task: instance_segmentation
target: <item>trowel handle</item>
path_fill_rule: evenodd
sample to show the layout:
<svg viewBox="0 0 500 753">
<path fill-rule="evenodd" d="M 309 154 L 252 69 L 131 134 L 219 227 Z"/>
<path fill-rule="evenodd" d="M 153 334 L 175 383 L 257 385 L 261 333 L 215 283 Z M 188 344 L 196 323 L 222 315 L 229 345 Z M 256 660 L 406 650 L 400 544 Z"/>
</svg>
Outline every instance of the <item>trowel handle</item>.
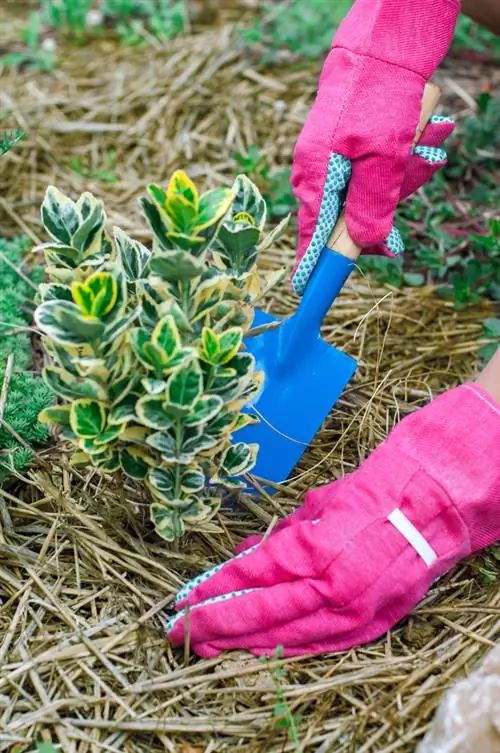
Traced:
<svg viewBox="0 0 500 753">
<path fill-rule="evenodd" d="M 362 252 L 362 248 L 358 247 L 351 239 L 347 230 L 344 210 L 340 216 L 334 229 L 326 245 L 330 249 L 350 260 L 355 261 Z M 423 96 L 421 114 L 419 123 L 413 144 L 414 147 L 418 142 L 439 101 L 441 94 L 439 87 L 432 83 L 428 82 L 425 87 Z"/>
</svg>

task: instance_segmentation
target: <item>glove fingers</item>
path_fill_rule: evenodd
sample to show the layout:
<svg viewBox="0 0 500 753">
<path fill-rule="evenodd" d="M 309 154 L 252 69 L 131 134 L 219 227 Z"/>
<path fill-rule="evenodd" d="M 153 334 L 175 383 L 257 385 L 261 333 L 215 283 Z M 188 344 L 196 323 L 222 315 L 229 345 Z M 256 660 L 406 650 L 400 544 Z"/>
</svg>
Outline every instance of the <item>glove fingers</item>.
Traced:
<svg viewBox="0 0 500 753">
<path fill-rule="evenodd" d="M 401 201 L 414 193 L 422 186 L 430 180 L 447 162 L 447 154 L 442 148 L 422 146 L 418 145 L 409 160 L 408 167 L 401 189 Z"/>
<path fill-rule="evenodd" d="M 271 587 L 278 583 L 288 583 L 305 578 L 314 577 L 318 571 L 322 571 L 335 555 L 342 542 L 342 535 L 338 535 L 334 542 L 329 534 L 328 527 L 315 525 L 313 521 L 303 521 L 272 535 L 260 544 L 245 551 L 228 561 L 198 576 L 183 587 L 177 596 L 176 607 L 181 609 L 187 601 L 191 606 L 220 595 L 250 589 Z"/>
<path fill-rule="evenodd" d="M 348 230 L 353 241 L 359 246 L 368 246 L 382 243 L 389 235 L 392 228 L 395 211 L 399 200 L 401 188 L 404 178 L 406 161 L 392 156 L 383 156 L 375 155 L 353 161 L 352 168 L 352 176 L 347 193 L 346 208 L 346 218 Z M 384 185 L 384 190 L 379 189 Z"/>
<path fill-rule="evenodd" d="M 234 648 L 246 648 L 255 645 L 260 645 L 273 651 L 277 645 L 307 641 L 308 634 L 297 635 L 289 627 L 290 623 L 300 624 L 300 620 L 307 615 L 313 616 L 325 606 L 328 596 L 306 579 L 287 583 L 279 583 L 269 588 L 245 589 L 238 592 L 229 592 L 189 607 L 189 642 L 194 646 L 213 643 L 217 653 L 222 650 Z M 174 645 L 182 644 L 186 638 L 187 629 L 186 612 L 182 611 L 167 623 L 166 628 L 168 637 Z"/>
<path fill-rule="evenodd" d="M 392 258 L 400 256 L 404 253 L 404 243 L 400 231 L 395 227 L 393 227 L 389 235 L 383 243 L 367 247 L 363 249 L 363 255 L 374 255 L 390 257 Z"/>
<path fill-rule="evenodd" d="M 414 149 L 409 161 L 401 189 L 400 201 L 411 195 L 427 182 L 446 164 L 447 158 L 446 152 L 438 147 L 425 146 L 421 144 Z M 400 233 L 394 226 L 389 235 L 383 243 L 363 248 L 363 255 L 379 255 L 391 257 L 400 256 L 404 251 L 404 244 Z M 449 130 L 449 122 L 442 125 Z M 427 141 L 433 141 L 432 134 Z"/>
<path fill-rule="evenodd" d="M 423 132 L 418 144 L 419 146 L 440 147 L 444 142 L 452 133 L 455 127 L 455 122 L 453 118 L 441 116 L 432 116 Z"/>
</svg>

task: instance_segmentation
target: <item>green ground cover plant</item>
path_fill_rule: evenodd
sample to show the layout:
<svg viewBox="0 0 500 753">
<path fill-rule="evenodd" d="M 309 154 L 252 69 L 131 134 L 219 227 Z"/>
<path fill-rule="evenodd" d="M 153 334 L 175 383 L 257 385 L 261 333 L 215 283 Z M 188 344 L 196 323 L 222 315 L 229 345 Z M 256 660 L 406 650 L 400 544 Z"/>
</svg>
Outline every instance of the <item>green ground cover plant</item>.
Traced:
<svg viewBox="0 0 500 753">
<path fill-rule="evenodd" d="M 301 0 L 286 0 L 282 2 L 263 2 L 258 15 L 253 22 L 241 31 L 241 41 L 245 46 L 254 47 L 260 51 L 263 63 L 272 63 L 280 59 L 282 54 L 291 55 L 299 59 L 311 59 L 323 57 L 330 48 L 334 32 L 352 5 L 353 0 L 337 0 L 334 4 L 323 0 L 310 0 L 306 3 Z M 476 53 L 496 58 L 500 57 L 500 41 L 498 37 L 481 27 L 465 16 L 460 16 L 455 33 L 454 48 L 470 50 Z"/>
<path fill-rule="evenodd" d="M 233 440 L 234 433 L 256 419 L 243 410 L 260 389 L 263 376 L 255 370 L 255 361 L 241 343 L 251 327 L 254 303 L 282 274 L 263 280 L 255 267 L 259 250 L 272 244 L 286 226 L 286 220 L 265 237 L 266 204 L 255 185 L 244 175 L 237 177 L 232 188 L 217 188 L 200 195 L 186 174 L 177 170 L 166 189 L 152 184 L 140 202 L 154 239 L 151 251 L 116 227 L 109 236 L 103 203 L 85 192 L 76 203 L 51 186 L 42 205 L 42 222 L 52 240 L 35 250 L 45 252 L 49 282 L 40 286 L 41 301 L 34 318 L 43 335 L 43 344 L 54 365 L 44 368 L 44 380 L 63 402 L 44 411 L 40 418 L 63 427 L 63 436 L 75 446 L 74 462 L 84 462 L 106 473 L 121 472 L 146 484 L 152 495 L 151 518 L 159 535 L 170 541 L 211 519 L 219 508 L 223 491 L 244 487 L 241 477 L 253 468 L 258 447 Z"/>
<path fill-rule="evenodd" d="M 290 182 L 291 168 L 277 169 L 273 170 L 268 161 L 256 144 L 252 144 L 246 151 L 233 153 L 237 171 L 241 172 L 250 178 L 258 187 L 266 202 L 270 215 L 277 218 L 281 218 L 294 212 L 297 208 L 297 203 Z"/>
<path fill-rule="evenodd" d="M 49 433 L 46 426 L 37 421 L 38 414 L 53 401 L 53 393 L 36 373 L 31 372 L 32 348 L 29 328 L 32 320 L 33 301 L 36 291 L 36 283 L 40 282 L 44 270 L 35 267 L 31 272 L 22 267 L 23 257 L 29 242 L 24 236 L 11 240 L 0 239 L 0 419 L 0 484 L 14 473 L 24 471 L 29 465 L 33 457 L 33 450 L 48 441 Z"/>
</svg>

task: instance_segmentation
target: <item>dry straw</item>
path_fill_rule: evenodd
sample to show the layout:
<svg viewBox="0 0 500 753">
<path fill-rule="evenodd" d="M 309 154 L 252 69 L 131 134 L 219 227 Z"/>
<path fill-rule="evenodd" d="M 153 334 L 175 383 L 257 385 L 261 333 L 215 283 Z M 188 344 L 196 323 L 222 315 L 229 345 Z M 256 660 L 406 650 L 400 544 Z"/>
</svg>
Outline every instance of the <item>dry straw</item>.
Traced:
<svg viewBox="0 0 500 753">
<path fill-rule="evenodd" d="M 239 512 L 224 511 L 211 527 L 170 548 L 150 531 L 146 500 L 136 486 L 70 468 L 65 447 L 57 446 L 40 453 L 32 471 L 0 493 L 0 750 L 32 750 L 35 739 L 50 739 L 66 753 L 165 751 L 172 753 L 293 750 L 276 728 L 273 712 L 276 694 L 266 667 L 243 653 L 205 662 L 168 647 L 161 628 L 177 588 L 191 575 L 228 556 L 241 537 L 262 530 L 299 504 L 304 490 L 352 471 L 403 414 L 474 373 L 482 322 L 491 312 L 485 304 L 458 313 L 427 289 L 380 289 L 358 274 L 347 287 L 324 329 L 330 340 L 360 359 L 360 370 L 291 480 L 273 499 L 245 500 Z M 262 74 L 235 48 L 230 25 L 171 43 L 168 50 L 124 50 L 102 40 L 89 49 L 68 50 L 53 75 L 4 73 L 0 100 L 12 124 L 28 130 L 31 137 L 0 163 L 0 219 L 3 233 L 26 232 L 37 242 L 42 238 L 37 212 L 46 185 L 51 182 L 76 195 L 86 187 L 106 199 L 112 221 L 133 235 L 143 231 L 135 201 L 147 180 L 164 180 L 175 167 L 188 167 L 191 176 L 207 184 L 228 181 L 232 173 L 231 152 L 257 142 L 265 147 L 271 163 L 286 164 L 315 86 L 315 71 Z M 284 692 L 292 711 L 303 715 L 298 731 L 305 750 L 326 753 L 410 752 L 424 731 L 445 688 L 472 665 L 499 636 L 500 599 L 496 585 L 486 585 L 475 560 L 441 581 L 405 624 L 374 644 L 341 655 L 285 660 Z M 108 149 L 115 150 L 117 182 L 109 185 L 77 174 L 68 163 L 75 157 L 92 170 L 101 167 Z M 276 313 L 288 313 L 296 302 L 284 287 L 268 302 Z M 292 235 L 265 260 L 271 267 L 292 259 Z"/>
</svg>

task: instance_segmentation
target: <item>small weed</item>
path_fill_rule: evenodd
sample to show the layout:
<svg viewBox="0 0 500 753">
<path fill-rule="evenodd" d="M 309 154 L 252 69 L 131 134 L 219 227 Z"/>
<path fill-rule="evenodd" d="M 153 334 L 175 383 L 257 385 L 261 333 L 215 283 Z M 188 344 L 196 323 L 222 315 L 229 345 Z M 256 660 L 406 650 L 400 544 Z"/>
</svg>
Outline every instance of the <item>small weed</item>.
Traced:
<svg viewBox="0 0 500 753">
<path fill-rule="evenodd" d="M 468 49 L 481 54 L 487 54 L 495 57 L 500 56 L 500 39 L 496 35 L 477 24 L 464 15 L 460 15 L 457 23 L 454 40 L 454 47 L 457 49 Z"/>
<path fill-rule="evenodd" d="M 237 164 L 238 168 L 237 172 L 242 172 L 254 181 L 262 193 L 271 215 L 278 218 L 284 217 L 296 210 L 297 205 L 290 182 L 291 169 L 287 168 L 278 170 L 272 170 L 266 157 L 262 155 L 257 145 L 253 144 L 244 152 L 237 152 L 233 154 L 233 158 Z"/>
<path fill-rule="evenodd" d="M 77 158 L 70 159 L 70 167 L 79 175 L 88 179 L 95 180 L 110 184 L 116 183 L 118 180 L 118 176 L 114 171 L 116 160 L 116 155 L 113 149 L 109 149 L 106 154 L 105 163 L 103 167 L 95 170 L 87 167 Z"/>
<path fill-rule="evenodd" d="M 352 5 L 353 0 L 337 0 L 333 3 L 322 0 L 310 0 L 306 3 L 301 0 L 291 0 L 282 3 L 270 2 L 263 2 L 261 13 L 251 26 L 241 31 L 241 38 L 244 45 L 260 47 L 264 64 L 277 60 L 283 52 L 299 58 L 315 58 L 324 56 L 330 48 L 335 31 Z M 464 16 L 460 16 L 455 33 L 454 47 L 458 49 L 467 49 L 482 54 L 495 57 L 500 56 L 500 39 Z"/>
<path fill-rule="evenodd" d="M 471 234 L 468 239 L 467 252 L 459 256 L 450 271 L 448 285 L 437 290 L 444 296 L 453 298 L 457 308 L 463 308 L 470 304 L 476 303 L 485 297 L 500 300 L 500 226 L 500 220 L 492 220 L 489 224 L 489 232 L 483 235 L 477 234 Z"/>
<path fill-rule="evenodd" d="M 105 0 L 101 7 L 101 11 L 106 18 L 116 23 L 116 30 L 123 43 L 132 46 L 142 46 L 151 41 L 151 37 L 160 41 L 166 41 L 184 32 L 188 21 L 188 8 L 186 0 L 144 0 L 139 4 L 134 0 Z"/>
<path fill-rule="evenodd" d="M 275 725 L 276 730 L 281 731 L 286 731 L 288 740 L 293 743 L 296 753 L 303 753 L 303 747 L 300 742 L 298 728 L 302 720 L 301 715 L 293 713 L 286 699 L 281 682 L 286 678 L 286 671 L 281 660 L 283 657 L 283 646 L 278 646 L 275 652 L 276 664 L 271 676 L 275 684 L 276 694 L 274 709 Z M 266 663 L 266 658 L 262 656 L 261 661 Z"/>
<path fill-rule="evenodd" d="M 42 19 L 43 23 L 53 28 L 63 32 L 78 36 L 83 36 L 87 28 L 87 23 L 88 15 L 93 5 L 94 0 L 41 0 L 41 5 Z"/>
<path fill-rule="evenodd" d="M 285 3 L 263 3 L 262 14 L 249 29 L 242 30 L 241 37 L 243 44 L 251 46 L 256 45 L 265 46 L 264 62 L 273 62 L 282 50 L 286 50 L 299 58 L 317 58 L 329 50 L 335 28 L 339 23 L 352 5 L 352 0 L 338 0 L 334 3 L 328 3 L 323 0 L 308 0 L 307 4 L 300 0 L 292 0 Z"/>
<path fill-rule="evenodd" d="M 484 582 L 488 584 L 495 583 L 498 579 L 500 568 L 500 546 L 492 546 L 483 553 L 478 560 L 476 567 L 482 577 Z"/>
<path fill-rule="evenodd" d="M 28 68 L 40 71 L 49 71 L 57 64 L 57 59 L 51 39 L 42 44 L 40 37 L 40 31 L 42 22 L 40 13 L 34 12 L 29 17 L 28 26 L 21 30 L 20 35 L 25 48 L 18 51 L 14 51 L 6 54 L 0 57 L 0 64 L 5 67 Z"/>
<path fill-rule="evenodd" d="M 20 141 L 26 137 L 26 133 L 17 128 L 12 130 L 0 133 L 0 155 L 4 154 L 8 151 Z"/>
</svg>

